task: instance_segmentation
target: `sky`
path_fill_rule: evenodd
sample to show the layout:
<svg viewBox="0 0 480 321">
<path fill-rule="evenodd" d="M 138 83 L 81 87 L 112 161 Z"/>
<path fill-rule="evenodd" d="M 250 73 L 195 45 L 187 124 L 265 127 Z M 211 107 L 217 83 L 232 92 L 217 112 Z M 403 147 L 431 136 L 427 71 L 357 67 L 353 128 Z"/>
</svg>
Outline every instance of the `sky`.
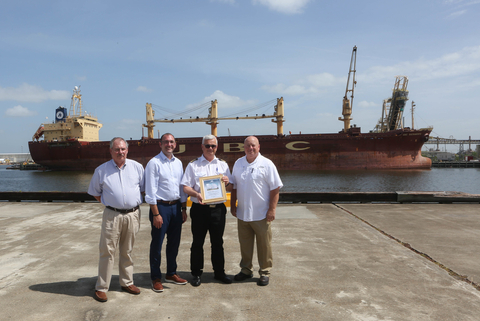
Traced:
<svg viewBox="0 0 480 321">
<path fill-rule="evenodd" d="M 284 133 L 334 133 L 342 130 L 342 99 L 345 94 L 353 46 L 357 46 L 356 85 L 354 92 L 352 122 L 364 132 L 372 131 L 381 116 L 383 100 L 390 97 L 397 76 L 408 76 L 409 99 L 405 113 L 405 126 L 411 126 L 411 102 L 415 101 L 414 128 L 433 127 L 432 136 L 461 139 L 479 139 L 480 47 L 480 0 L 437 0 L 371 1 L 269 0 L 156 0 L 118 1 L 18 0 L 3 2 L 0 14 L 0 153 L 28 152 L 28 143 L 41 123 L 53 122 L 57 106 L 69 108 L 73 87 L 80 86 L 84 111 L 97 117 L 102 124 L 99 140 L 109 140 L 116 136 L 138 139 L 147 134 L 141 125 L 146 123 L 145 103 L 153 103 L 155 118 L 206 117 L 210 100 L 218 99 L 219 117 L 230 116 L 258 106 L 263 108 L 249 113 L 273 114 L 276 99 L 283 97 L 285 104 Z M 263 120 L 223 121 L 218 125 L 218 136 L 235 135 L 276 134 L 276 125 L 268 119 Z M 156 123 L 155 136 L 169 131 L 177 137 L 199 137 L 210 133 L 210 126 L 203 123 Z"/>
</svg>

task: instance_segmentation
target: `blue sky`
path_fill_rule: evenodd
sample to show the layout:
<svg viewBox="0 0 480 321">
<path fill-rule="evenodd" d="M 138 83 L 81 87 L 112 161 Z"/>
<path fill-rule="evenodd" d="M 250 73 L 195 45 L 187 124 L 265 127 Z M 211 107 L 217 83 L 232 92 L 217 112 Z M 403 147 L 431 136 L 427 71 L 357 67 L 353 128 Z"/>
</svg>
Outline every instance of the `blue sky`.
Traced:
<svg viewBox="0 0 480 321">
<path fill-rule="evenodd" d="M 245 0 L 74 1 L 17 1 L 3 2 L 0 14 L 0 153 L 28 151 L 28 142 L 40 124 L 54 120 L 55 107 L 62 106 L 69 108 L 72 89 L 79 84 L 83 97 L 83 109 L 96 116 L 104 126 L 100 131 L 100 140 L 108 140 L 115 136 L 137 139 L 141 138 L 147 101 L 157 107 L 156 118 L 172 116 L 162 111 L 182 112 L 214 99 L 218 100 L 220 117 L 282 97 L 285 101 L 285 133 L 327 133 L 340 131 L 344 125 L 339 120 L 353 46 L 357 46 L 357 83 L 353 105 L 353 122 L 365 132 L 373 129 L 381 115 L 382 101 L 390 96 L 397 75 L 408 75 L 410 96 L 405 117 L 407 126 L 411 125 L 410 105 L 415 100 L 415 128 L 434 126 L 433 136 L 479 139 L 480 45 L 480 1 L 452 0 L 393 1 Z M 226 121 L 219 124 L 218 135 L 276 134 L 276 126 L 268 120 Z M 178 137 L 202 136 L 209 133 L 209 126 L 204 124 L 156 124 L 155 133 L 171 132 Z M 207 109 L 190 115 L 206 117 Z M 274 113 L 272 107 L 258 113 Z"/>
</svg>

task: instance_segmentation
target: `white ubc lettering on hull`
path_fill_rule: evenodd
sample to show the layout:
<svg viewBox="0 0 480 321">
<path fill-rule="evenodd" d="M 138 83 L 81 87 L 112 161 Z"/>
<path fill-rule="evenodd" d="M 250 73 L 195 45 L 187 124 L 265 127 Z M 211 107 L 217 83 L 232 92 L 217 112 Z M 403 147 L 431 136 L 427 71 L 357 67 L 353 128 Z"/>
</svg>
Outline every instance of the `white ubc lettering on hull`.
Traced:
<svg viewBox="0 0 480 321">
<path fill-rule="evenodd" d="M 223 146 L 223 151 L 226 152 L 244 152 L 244 143 L 224 143 Z"/>
<path fill-rule="evenodd" d="M 184 153 L 186 149 L 185 144 L 180 144 L 179 146 L 178 144 L 179 150 L 178 152 L 174 152 L 174 154 L 177 154 Z"/>
<path fill-rule="evenodd" d="M 244 152 L 244 143 L 224 143 L 223 146 L 223 152 L 227 153 L 232 152 Z M 310 149 L 310 146 L 302 147 L 298 146 L 297 148 L 295 145 L 300 144 L 310 144 L 309 142 L 305 141 L 296 141 L 286 144 L 285 146 L 287 149 L 297 151 Z M 180 144 L 179 146 L 178 144 L 179 151 L 174 153 L 176 154 L 180 154 L 185 152 L 186 150 L 186 145 L 184 144 Z"/>
<path fill-rule="evenodd" d="M 294 147 L 295 144 L 310 144 L 309 142 L 303 141 L 293 141 L 295 142 L 291 142 L 287 144 L 286 143 L 286 148 L 292 150 L 305 150 L 310 148 L 309 146 L 307 147 Z"/>
</svg>

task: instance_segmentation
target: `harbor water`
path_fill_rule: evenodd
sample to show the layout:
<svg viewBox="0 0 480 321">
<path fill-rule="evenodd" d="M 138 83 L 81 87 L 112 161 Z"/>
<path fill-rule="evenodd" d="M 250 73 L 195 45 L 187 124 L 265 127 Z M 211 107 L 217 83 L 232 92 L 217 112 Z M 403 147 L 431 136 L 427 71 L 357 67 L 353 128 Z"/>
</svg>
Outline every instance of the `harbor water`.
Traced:
<svg viewBox="0 0 480 321">
<path fill-rule="evenodd" d="M 433 168 L 429 170 L 364 170 L 342 171 L 279 171 L 284 184 L 280 192 L 387 192 L 410 191 L 454 191 L 480 195 L 480 168 Z M 57 191 L 64 192 L 83 192 L 87 190 L 93 172 L 69 172 L 47 171 L 7 170 L 7 165 L 0 165 L 0 192 L 12 191 L 31 192 Z"/>
</svg>

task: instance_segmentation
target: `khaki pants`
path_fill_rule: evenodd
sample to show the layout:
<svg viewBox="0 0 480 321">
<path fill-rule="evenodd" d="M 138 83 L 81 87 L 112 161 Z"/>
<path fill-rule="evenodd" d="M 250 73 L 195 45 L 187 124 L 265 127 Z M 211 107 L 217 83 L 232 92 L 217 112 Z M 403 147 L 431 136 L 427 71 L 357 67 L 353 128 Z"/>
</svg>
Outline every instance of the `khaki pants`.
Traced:
<svg viewBox="0 0 480 321">
<path fill-rule="evenodd" d="M 100 255 L 99 260 L 98 277 L 95 289 L 104 292 L 108 291 L 111 279 L 115 253 L 117 246 L 119 249 L 119 281 L 121 286 L 129 286 L 133 284 L 133 261 L 131 256 L 136 234 L 139 230 L 140 226 L 140 209 L 126 214 L 122 214 L 106 208 L 103 213 L 102 227 L 99 248 Z"/>
<path fill-rule="evenodd" d="M 241 263 L 240 261 L 241 272 L 247 275 L 251 275 L 253 272 L 253 256 L 255 239 L 257 244 L 257 254 L 259 265 L 259 272 L 260 276 L 264 275 L 269 276 L 273 264 L 273 260 L 271 242 L 272 238 L 271 223 L 264 219 L 260 221 L 247 222 L 237 219 L 237 225 L 241 256 Z"/>
</svg>

